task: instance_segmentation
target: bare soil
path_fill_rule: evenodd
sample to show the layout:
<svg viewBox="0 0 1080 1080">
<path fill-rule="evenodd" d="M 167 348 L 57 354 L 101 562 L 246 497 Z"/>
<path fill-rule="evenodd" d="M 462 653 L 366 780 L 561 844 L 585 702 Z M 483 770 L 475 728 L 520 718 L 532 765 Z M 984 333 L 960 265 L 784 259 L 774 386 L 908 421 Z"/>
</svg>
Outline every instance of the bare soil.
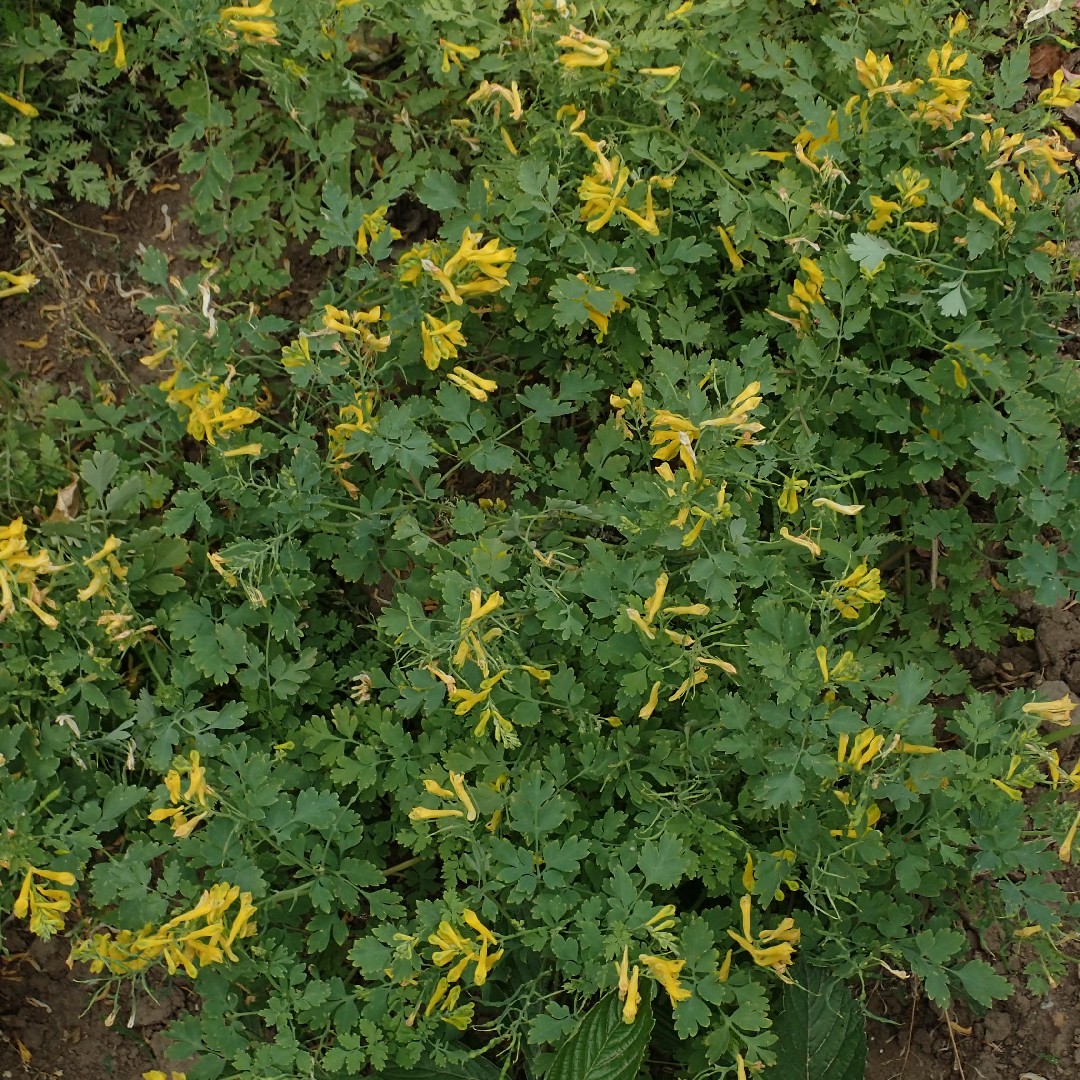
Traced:
<svg viewBox="0 0 1080 1080">
<path fill-rule="evenodd" d="M 171 1019 L 185 1010 L 185 997 L 178 988 L 156 991 L 156 998 L 141 995 L 132 1018 L 130 997 L 124 995 L 118 1015 L 107 1025 L 112 1006 L 111 999 L 91 1005 L 91 988 L 76 981 L 80 976 L 67 968 L 68 942 L 56 939 L 48 942 L 20 937 L 16 931 L 5 939 L 9 952 L 0 965 L 0 1074 L 2 1078 L 29 1076 L 35 1080 L 138 1080 L 146 1070 L 177 1068 L 176 1062 L 164 1062 L 166 1043 L 163 1032 Z"/>
</svg>

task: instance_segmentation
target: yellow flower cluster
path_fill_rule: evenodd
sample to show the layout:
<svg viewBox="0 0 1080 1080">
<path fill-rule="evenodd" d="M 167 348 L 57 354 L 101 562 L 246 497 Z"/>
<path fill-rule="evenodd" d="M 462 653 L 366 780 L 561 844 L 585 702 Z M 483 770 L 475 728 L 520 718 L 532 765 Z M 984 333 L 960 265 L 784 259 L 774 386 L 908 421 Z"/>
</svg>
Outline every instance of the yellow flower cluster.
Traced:
<svg viewBox="0 0 1080 1080">
<path fill-rule="evenodd" d="M 628 309 L 629 305 L 618 292 L 613 292 L 614 299 L 608 313 L 603 313 L 590 303 L 588 297 L 583 301 L 588 319 L 599 329 L 597 340 L 602 342 L 608 331 L 610 316 Z M 588 286 L 590 282 L 586 274 L 580 272 L 576 277 Z M 608 290 L 598 290 L 604 293 Z"/>
<path fill-rule="evenodd" d="M 448 921 L 441 922 L 436 933 L 429 936 L 428 941 L 437 948 L 431 960 L 439 968 L 451 965 L 444 976 L 440 978 L 425 1008 L 425 1016 L 430 1016 L 438 1009 L 440 1019 L 460 1030 L 465 1030 L 471 1021 L 474 1007 L 472 1003 L 458 1006 L 461 990 L 460 981 L 470 963 L 474 964 L 472 984 L 479 987 L 485 984 L 490 971 L 504 954 L 495 935 L 470 908 L 462 912 L 462 922 L 477 935 L 475 939 L 458 930 Z"/>
<path fill-rule="evenodd" d="M 1002 170 L 998 169 L 992 174 L 989 184 L 994 202 L 992 210 L 982 198 L 974 198 L 972 205 L 974 210 L 1003 228 L 1011 228 L 1013 221 L 1013 216 L 1018 206 L 1017 200 L 1004 191 Z"/>
<path fill-rule="evenodd" d="M 331 461 L 340 463 L 345 461 L 348 455 L 345 448 L 348 437 L 357 432 L 373 433 L 375 420 L 374 413 L 375 400 L 372 392 L 356 391 L 354 403 L 339 408 L 339 423 L 328 429 Z"/>
<path fill-rule="evenodd" d="M 792 918 L 784 918 L 775 929 L 761 931 L 755 936 L 752 931 L 751 907 L 752 897 L 745 894 L 740 900 L 741 920 L 741 933 L 728 929 L 728 935 L 749 954 L 757 966 L 771 969 L 785 982 L 790 984 L 792 980 L 785 974 L 792 961 L 801 936 Z M 723 964 L 730 969 L 730 953 Z"/>
<path fill-rule="evenodd" d="M 48 598 L 46 591 L 38 586 L 37 579 L 40 575 L 54 573 L 63 567 L 52 562 L 48 553 L 43 548 L 32 554 L 26 539 L 26 528 L 22 518 L 16 518 L 5 526 L 0 526 L 0 623 L 16 610 L 16 597 L 49 628 L 56 629 L 58 621 L 44 606 L 56 607 Z"/>
<path fill-rule="evenodd" d="M 825 280 L 823 272 L 817 262 L 809 257 L 802 257 L 800 261 L 800 268 L 804 276 L 795 280 L 787 303 L 789 310 L 795 312 L 797 317 L 787 316 L 768 309 L 768 314 L 789 324 L 801 335 L 810 330 L 811 320 L 810 313 L 811 305 L 824 304 L 822 289 Z"/>
<path fill-rule="evenodd" d="M 880 584 L 880 572 L 877 568 L 871 569 L 864 562 L 836 584 L 830 592 L 831 603 L 845 619 L 859 619 L 863 607 L 868 604 L 876 605 L 885 599 L 886 594 Z"/>
<path fill-rule="evenodd" d="M 609 65 L 611 43 L 604 39 L 586 34 L 578 28 L 571 26 L 568 33 L 559 37 L 555 43 L 558 48 L 565 50 L 557 59 L 566 69 L 599 68 Z"/>
<path fill-rule="evenodd" d="M 246 407 L 236 407 L 227 411 L 225 404 L 229 389 L 229 380 L 219 386 L 216 379 L 211 378 L 195 381 L 191 386 L 179 386 L 180 376 L 186 369 L 178 365 L 170 377 L 159 383 L 159 389 L 166 391 L 166 403 L 187 410 L 186 430 L 193 438 L 214 445 L 217 436 L 230 434 L 258 420 L 259 414 L 253 409 Z"/>
<path fill-rule="evenodd" d="M 186 838 L 209 814 L 209 798 L 215 793 L 206 783 L 206 769 L 202 766 L 199 751 L 192 751 L 187 762 L 179 769 L 172 769 L 165 775 L 164 782 L 171 806 L 152 810 L 148 817 L 153 822 L 168 821 L 175 837 Z M 188 779 L 187 790 L 181 793 L 184 775 Z M 192 811 L 196 811 L 193 817 L 187 817 Z"/>
<path fill-rule="evenodd" d="M 457 358 L 459 348 L 465 347 L 467 343 L 462 333 L 460 320 L 443 321 L 430 314 L 424 314 L 421 328 L 424 362 L 428 369 L 433 371 L 437 370 L 443 360 L 453 360 Z"/>
<path fill-rule="evenodd" d="M 376 208 L 372 213 L 363 215 L 361 223 L 358 229 L 355 247 L 358 254 L 367 255 L 372 244 L 388 229 L 393 240 L 398 240 L 402 238 L 402 233 L 386 221 L 386 215 L 389 208 L 386 204 Z"/>
<path fill-rule="evenodd" d="M 233 949 L 235 942 L 256 934 L 255 910 L 250 892 L 242 892 L 238 886 L 222 882 L 205 891 L 196 905 L 157 928 L 148 925 L 136 932 L 125 930 L 114 934 L 100 933 L 76 944 L 71 952 L 71 959 L 86 962 L 94 974 L 107 970 L 117 976 L 143 970 L 159 959 L 164 959 L 170 976 L 181 970 L 194 979 L 201 968 L 228 960 L 235 962 L 239 959 Z M 240 901 L 235 912 L 230 910 L 236 901 Z"/>
<path fill-rule="evenodd" d="M 120 564 L 115 554 L 123 544 L 116 536 L 109 536 L 101 548 L 93 554 L 83 559 L 83 565 L 91 571 L 93 576 L 88 585 L 77 593 L 78 600 L 83 601 L 99 594 L 107 597 L 110 578 L 121 580 L 127 577 L 127 569 Z"/>
<path fill-rule="evenodd" d="M 466 818 L 471 823 L 477 819 L 478 813 L 465 783 L 464 774 L 449 772 L 451 790 L 431 779 L 425 779 L 422 784 L 428 793 L 441 798 L 458 802 L 461 808 L 453 807 L 430 808 L 419 805 L 413 808 L 408 815 L 411 821 L 438 820 L 448 818 Z"/>
<path fill-rule="evenodd" d="M 44 882 L 52 882 L 56 885 L 71 887 L 75 885 L 75 878 L 72 873 L 40 869 L 31 865 L 27 869 L 21 888 L 12 910 L 15 917 L 28 919 L 30 931 L 40 938 L 47 939 L 64 929 L 64 916 L 72 906 L 72 894 L 65 888 L 48 887 Z"/>
<path fill-rule="evenodd" d="M 444 246 L 428 242 L 414 246 L 399 257 L 400 279 L 404 284 L 415 284 L 424 271 L 443 288 L 439 300 L 447 304 L 463 305 L 468 298 L 496 293 L 509 284 L 507 274 L 516 257 L 516 248 L 502 246 L 499 238 L 493 238 L 483 245 L 483 232 L 474 232 L 466 227 L 456 251 L 441 266 L 433 260 L 445 251 Z"/>
<path fill-rule="evenodd" d="M 219 17 L 223 29 L 227 35 L 234 38 L 241 35 L 246 43 L 257 43 L 276 44 L 277 26 L 271 0 L 260 0 L 255 4 L 250 6 L 245 4 L 225 7 L 220 10 Z"/>
<path fill-rule="evenodd" d="M 643 388 L 641 381 L 636 378 L 621 396 L 613 393 L 609 397 L 610 407 L 616 410 L 614 421 L 616 428 L 628 439 L 633 439 L 633 434 L 626 421 L 626 414 L 628 409 L 636 419 L 642 419 L 644 415 Z"/>
<path fill-rule="evenodd" d="M 681 985 L 680 976 L 686 960 L 671 960 L 647 954 L 639 954 L 637 964 L 630 968 L 628 946 L 624 946 L 623 958 L 615 963 L 615 969 L 618 976 L 618 998 L 623 1002 L 622 1019 L 625 1024 L 634 1024 L 640 1007 L 641 999 L 639 984 L 641 968 L 667 992 L 672 1008 L 677 1007 L 679 1003 L 690 998 L 693 993 Z"/>
<path fill-rule="evenodd" d="M 498 627 L 481 634 L 476 628 L 479 623 L 503 605 L 504 599 L 499 591 L 493 592 L 484 600 L 482 590 L 478 587 L 473 587 L 469 594 L 469 613 L 461 619 L 458 630 L 459 640 L 452 662 L 454 667 L 460 669 L 471 659 L 475 662 L 485 676 L 489 674 L 489 662 L 484 643 L 502 635 Z"/>
<path fill-rule="evenodd" d="M 21 274 L 11 271 L 0 271 L 0 280 L 7 283 L 5 287 L 0 288 L 0 299 L 15 295 L 27 294 L 40 280 L 30 272 Z"/>
<path fill-rule="evenodd" d="M 391 339 L 389 332 L 380 336 L 369 329 L 382 318 L 381 308 L 377 306 L 366 311 L 361 310 L 352 312 L 327 304 L 324 309 L 323 324 L 325 329 L 343 335 L 347 340 L 356 339 L 363 352 L 372 354 L 384 352 L 389 346 Z"/>
</svg>

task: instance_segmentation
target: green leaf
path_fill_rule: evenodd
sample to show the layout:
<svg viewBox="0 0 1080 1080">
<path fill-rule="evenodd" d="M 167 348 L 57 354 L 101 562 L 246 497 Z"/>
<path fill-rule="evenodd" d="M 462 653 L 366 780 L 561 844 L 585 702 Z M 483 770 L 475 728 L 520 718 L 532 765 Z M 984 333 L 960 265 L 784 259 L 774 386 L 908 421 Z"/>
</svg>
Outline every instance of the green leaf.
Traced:
<svg viewBox="0 0 1080 1080">
<path fill-rule="evenodd" d="M 497 1068 L 482 1059 L 474 1060 L 439 1068 L 424 1066 L 406 1069 L 400 1068 L 387 1069 L 376 1074 L 378 1080 L 499 1080 L 501 1073 Z"/>
<path fill-rule="evenodd" d="M 845 250 L 853 260 L 857 262 L 864 271 L 873 272 L 883 263 L 887 255 L 894 253 L 895 249 L 885 241 L 871 235 L 863 233 L 855 233 Z"/>
<path fill-rule="evenodd" d="M 867 1053 L 864 1017 L 844 983 L 830 977 L 824 970 L 808 967 L 800 961 L 792 972 L 795 982 L 785 988 L 781 1010 L 776 1019 L 777 1038 L 775 1066 L 764 1074 L 777 1080 L 863 1080 Z"/>
<path fill-rule="evenodd" d="M 947 287 L 937 301 L 939 309 L 944 316 L 951 317 L 967 315 L 967 306 L 962 278 L 957 280 Z"/>
<path fill-rule="evenodd" d="M 981 1005 L 990 1008 L 995 1000 L 1005 1000 L 1012 995 L 1012 986 L 1009 980 L 999 974 L 984 960 L 975 959 L 968 962 L 958 969 L 956 973 L 966 994 Z"/>
<path fill-rule="evenodd" d="M 654 1022 L 651 1010 L 649 984 L 642 983 L 642 1001 L 636 1020 L 631 1024 L 624 1023 L 621 1014 L 621 1005 L 616 994 L 609 994 L 587 1013 L 576 1030 L 562 1045 L 544 1080 L 635 1080 L 647 1049 Z"/>
</svg>

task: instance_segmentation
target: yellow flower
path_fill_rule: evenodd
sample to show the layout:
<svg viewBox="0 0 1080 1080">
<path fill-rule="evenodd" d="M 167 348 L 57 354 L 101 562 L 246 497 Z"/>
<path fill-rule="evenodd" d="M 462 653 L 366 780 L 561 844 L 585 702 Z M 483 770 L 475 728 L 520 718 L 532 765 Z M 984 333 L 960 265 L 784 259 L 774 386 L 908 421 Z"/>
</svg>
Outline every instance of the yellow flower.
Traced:
<svg viewBox="0 0 1080 1080">
<path fill-rule="evenodd" d="M 651 444 L 659 449 L 653 451 L 653 458 L 664 462 L 671 461 L 677 456 L 685 467 L 692 481 L 698 480 L 701 474 L 698 468 L 696 454 L 694 450 L 694 441 L 700 437 L 701 429 L 685 418 L 668 410 L 657 410 L 653 413 Z"/>
<path fill-rule="evenodd" d="M 904 167 L 899 173 L 893 177 L 893 182 L 900 197 L 902 205 L 905 209 L 916 209 L 926 204 L 924 193 L 930 189 L 930 180 L 921 174 L 917 169 L 910 167 Z"/>
<path fill-rule="evenodd" d="M 378 353 L 384 352 L 390 346 L 391 338 L 389 332 L 379 337 L 370 328 L 382 318 L 381 306 L 377 306 L 366 311 L 361 310 L 352 312 L 327 304 L 324 308 L 323 324 L 326 329 L 341 334 L 347 338 L 357 338 L 365 352 Z"/>
<path fill-rule="evenodd" d="M 458 44 L 440 37 L 438 43 L 442 51 L 441 71 L 445 74 L 449 72 L 452 64 L 460 68 L 462 58 L 469 61 L 478 59 L 480 55 L 480 49 L 474 46 Z"/>
<path fill-rule="evenodd" d="M 821 549 L 819 545 L 805 535 L 794 536 L 786 526 L 780 529 L 780 535 L 786 540 L 805 548 L 815 558 L 821 556 Z"/>
<path fill-rule="evenodd" d="M 127 65 L 126 52 L 122 36 L 121 23 L 117 21 L 114 25 L 113 35 L 102 40 L 91 39 L 90 44 L 101 53 L 107 52 L 111 46 L 115 46 L 114 67 L 123 70 Z"/>
<path fill-rule="evenodd" d="M 798 511 L 799 504 L 798 499 L 798 493 L 809 486 L 809 481 L 797 479 L 793 476 L 785 477 L 783 488 L 777 502 L 778 508 L 786 514 L 793 515 Z"/>
<path fill-rule="evenodd" d="M 1071 863 L 1071 857 L 1072 847 L 1075 840 L 1080 823 L 1080 811 L 1078 811 L 1067 834 L 1059 848 L 1058 856 L 1060 861 L 1067 863 Z"/>
<path fill-rule="evenodd" d="M 367 255 L 372 244 L 388 229 L 393 240 L 398 240 L 402 238 L 402 234 L 397 228 L 392 226 L 385 220 L 389 207 L 384 205 L 376 208 L 372 213 L 363 215 L 357 234 L 355 247 L 358 254 Z"/>
<path fill-rule="evenodd" d="M 215 793 L 206 783 L 206 770 L 198 751 L 191 751 L 186 762 L 179 768 L 168 771 L 163 781 L 169 796 L 170 806 L 152 810 L 148 816 L 154 822 L 168 821 L 175 837 L 182 839 L 190 835 L 198 825 L 209 817 L 210 799 Z M 187 790 L 181 793 L 184 776 L 188 779 Z M 193 810 L 201 811 L 191 817 L 186 816 Z"/>
<path fill-rule="evenodd" d="M 1080 87 L 1064 86 L 1064 72 L 1059 68 L 1053 75 L 1052 86 L 1041 92 L 1038 99 L 1042 104 L 1054 107 L 1067 108 L 1080 101 Z"/>
<path fill-rule="evenodd" d="M 438 950 L 433 954 L 432 961 L 438 968 L 452 964 L 445 976 L 446 982 L 451 985 L 459 981 L 470 963 L 474 963 L 473 985 L 481 986 L 485 983 L 490 970 L 504 954 L 504 950 L 500 949 L 493 953 L 488 950 L 499 943 L 494 933 L 482 923 L 474 911 L 467 909 L 462 914 L 462 921 L 479 936 L 476 940 L 471 939 L 445 920 L 441 922 L 436 933 L 429 936 L 428 941 Z"/>
<path fill-rule="evenodd" d="M 1069 726 L 1071 715 L 1076 707 L 1069 694 L 1067 694 L 1060 698 L 1052 701 L 1031 702 L 1022 706 L 1022 712 L 1050 722 L 1059 726 Z"/>
<path fill-rule="evenodd" d="M 499 388 L 493 380 L 485 379 L 463 367 L 455 366 L 447 376 L 447 380 L 457 385 L 463 389 L 474 399 L 482 402 L 487 400 L 488 395 Z"/>
<path fill-rule="evenodd" d="M 641 998 L 639 983 L 640 970 L 638 966 L 634 965 L 628 981 L 624 1004 L 622 1011 L 622 1019 L 625 1024 L 633 1024 L 640 1008 Z"/>
<path fill-rule="evenodd" d="M 644 706 L 639 710 L 638 717 L 644 720 L 649 719 L 655 710 L 658 703 L 660 690 L 662 685 L 660 681 L 655 681 L 652 686 L 647 700 Z"/>
<path fill-rule="evenodd" d="M 65 567 L 53 563 L 48 553 L 43 548 L 32 554 L 26 539 L 26 528 L 22 519 L 18 517 L 5 526 L 0 526 L 0 623 L 16 610 L 17 598 L 50 629 L 55 629 L 59 622 L 44 609 L 44 605 L 56 606 L 37 582 L 39 575 L 55 573 Z"/>
<path fill-rule="evenodd" d="M 49 888 L 37 879 L 69 887 L 74 886 L 76 879 L 72 873 L 46 870 L 28 865 L 22 886 L 11 911 L 16 918 L 27 919 L 31 932 L 44 940 L 65 929 L 63 915 L 72 907 L 72 894 L 63 888 Z"/>
<path fill-rule="evenodd" d="M 277 25 L 274 19 L 271 0 L 261 0 L 253 5 L 238 5 L 222 8 L 219 14 L 219 18 L 226 32 L 232 36 L 242 34 L 246 42 L 276 44 Z"/>
<path fill-rule="evenodd" d="M 424 361 L 429 370 L 435 371 L 444 359 L 456 359 L 458 355 L 458 348 L 467 345 L 466 340 L 461 333 L 461 320 L 445 322 L 429 314 L 425 314 L 422 326 L 423 354 Z"/>
<path fill-rule="evenodd" d="M 827 685 L 831 681 L 850 681 L 858 676 L 858 667 L 852 652 L 844 651 L 834 667 L 830 668 L 827 659 L 828 654 L 826 646 L 818 646 L 815 652 L 823 680 L 823 684 Z"/>
<path fill-rule="evenodd" d="M 749 953 L 757 966 L 771 968 L 785 982 L 792 982 L 785 973 L 792 960 L 801 935 L 792 918 L 786 918 L 773 930 L 763 931 L 755 938 L 752 932 L 751 917 L 751 895 L 744 895 L 740 901 L 742 934 L 730 929 L 726 932 L 738 944 Z"/>
<path fill-rule="evenodd" d="M 186 1080 L 186 1074 L 181 1072 L 171 1071 L 168 1076 L 163 1071 L 157 1070 L 152 1070 L 142 1073 L 143 1080 Z"/>
<path fill-rule="evenodd" d="M 24 116 L 32 119 L 38 116 L 39 112 L 35 106 L 27 102 L 20 100 L 0 91 L 0 100 L 8 105 Z"/>
<path fill-rule="evenodd" d="M 557 58 L 567 69 L 576 69 L 588 67 L 602 67 L 608 63 L 610 58 L 610 42 L 600 38 L 588 35 L 571 25 L 569 33 L 559 37 L 556 42 L 556 47 L 567 50 Z"/>
<path fill-rule="evenodd" d="M 885 200 L 875 195 L 870 195 L 869 200 L 874 213 L 867 225 L 867 232 L 876 233 L 891 223 L 892 215 L 901 211 L 901 205 L 894 201 Z"/>
<path fill-rule="evenodd" d="M 419 821 L 437 820 L 447 818 L 461 818 L 466 815 L 460 810 L 449 808 L 434 809 L 418 806 L 411 809 L 408 816 L 410 820 Z"/>
<path fill-rule="evenodd" d="M 513 81 L 509 88 L 497 83 L 493 83 L 485 79 L 480 84 L 476 90 L 466 99 L 466 104 L 472 104 L 476 102 L 485 102 L 493 97 L 503 99 L 510 108 L 510 119 L 517 121 L 523 117 L 523 106 L 517 82 Z M 499 120 L 500 112 L 500 102 L 495 100 L 494 117 Z"/>
<path fill-rule="evenodd" d="M 835 512 L 848 516 L 855 516 L 865 508 L 864 504 L 841 504 L 827 498 L 817 498 L 812 501 L 812 506 L 816 508 L 823 506 Z"/>
<path fill-rule="evenodd" d="M 745 266 L 745 262 L 738 253 L 730 235 L 724 226 L 718 225 L 715 228 L 720 238 L 726 254 L 732 265 L 733 270 L 737 273 L 741 271 Z"/>
<path fill-rule="evenodd" d="M 839 736 L 837 762 L 842 765 L 848 765 L 857 772 L 861 771 L 874 757 L 878 755 L 885 743 L 884 737 L 876 734 L 872 728 L 863 728 L 849 744 L 849 737 L 846 733 Z"/>
<path fill-rule="evenodd" d="M 477 705 L 487 701 L 494 686 L 498 684 L 507 672 L 506 668 L 494 675 L 482 680 L 479 690 L 473 691 L 466 688 L 458 688 L 450 692 L 448 696 L 450 701 L 456 702 L 455 715 L 465 715 Z"/>
<path fill-rule="evenodd" d="M 660 77 L 673 78 L 678 77 L 681 71 L 681 65 L 671 65 L 664 67 L 651 67 L 638 69 L 638 73 L 653 77 Z"/>
<path fill-rule="evenodd" d="M 878 604 L 885 598 L 886 594 L 880 585 L 880 573 L 878 569 L 870 569 L 864 562 L 835 585 L 830 594 L 833 605 L 845 619 L 858 619 L 865 604 Z"/>
<path fill-rule="evenodd" d="M 0 280 L 7 281 L 7 287 L 0 289 L 0 299 L 10 296 L 25 294 L 39 283 L 39 279 L 31 273 L 19 274 L 9 271 L 0 271 Z"/>
<path fill-rule="evenodd" d="M 682 1001 L 689 999 L 692 995 L 691 991 L 681 985 L 679 977 L 681 971 L 685 964 L 685 960 L 671 960 L 645 954 L 640 954 L 638 958 L 639 962 L 644 965 L 649 975 L 664 988 L 668 995 L 672 1006 L 675 1007 Z"/>
</svg>

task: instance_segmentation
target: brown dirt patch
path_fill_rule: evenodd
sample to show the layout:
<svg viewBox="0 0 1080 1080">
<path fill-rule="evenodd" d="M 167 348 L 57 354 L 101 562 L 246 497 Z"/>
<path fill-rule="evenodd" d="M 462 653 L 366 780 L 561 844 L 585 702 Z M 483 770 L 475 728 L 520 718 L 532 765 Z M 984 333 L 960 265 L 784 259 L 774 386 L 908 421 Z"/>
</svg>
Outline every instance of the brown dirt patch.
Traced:
<svg viewBox="0 0 1080 1080">
<path fill-rule="evenodd" d="M 76 981 L 79 973 L 70 972 L 65 961 L 70 947 L 65 940 L 24 940 L 15 932 L 4 941 L 10 952 L 0 965 L 0 1078 L 27 1076 L 37 1080 L 138 1080 L 146 1070 L 170 1068 L 170 1063 L 163 1063 L 165 1043 L 162 1033 L 170 1020 L 184 1009 L 184 998 L 178 989 L 159 991 L 157 1002 L 144 996 L 138 1000 L 133 1022 L 128 1026 L 131 1009 L 130 997 L 124 992 L 119 1013 L 111 1027 L 105 1024 L 112 1004 L 107 999 L 91 1006 L 91 988 Z"/>
<path fill-rule="evenodd" d="M 6 251 L 2 268 L 30 270 L 41 280 L 27 295 L 0 301 L 0 363 L 35 380 L 51 382 L 60 392 L 86 382 L 90 372 L 100 380 L 137 378 L 134 360 L 147 351 L 152 318 L 137 310 L 136 301 L 147 294 L 136 272 L 142 248 L 155 247 L 164 252 L 179 274 L 186 270 L 182 254 L 192 239 L 190 226 L 179 220 L 189 184 L 188 178 L 163 176 L 144 194 L 131 192 L 109 211 L 85 204 L 59 208 L 39 207 L 32 212 L 14 200 L 2 203 L 6 219 L 0 227 L 0 251 Z"/>
</svg>

